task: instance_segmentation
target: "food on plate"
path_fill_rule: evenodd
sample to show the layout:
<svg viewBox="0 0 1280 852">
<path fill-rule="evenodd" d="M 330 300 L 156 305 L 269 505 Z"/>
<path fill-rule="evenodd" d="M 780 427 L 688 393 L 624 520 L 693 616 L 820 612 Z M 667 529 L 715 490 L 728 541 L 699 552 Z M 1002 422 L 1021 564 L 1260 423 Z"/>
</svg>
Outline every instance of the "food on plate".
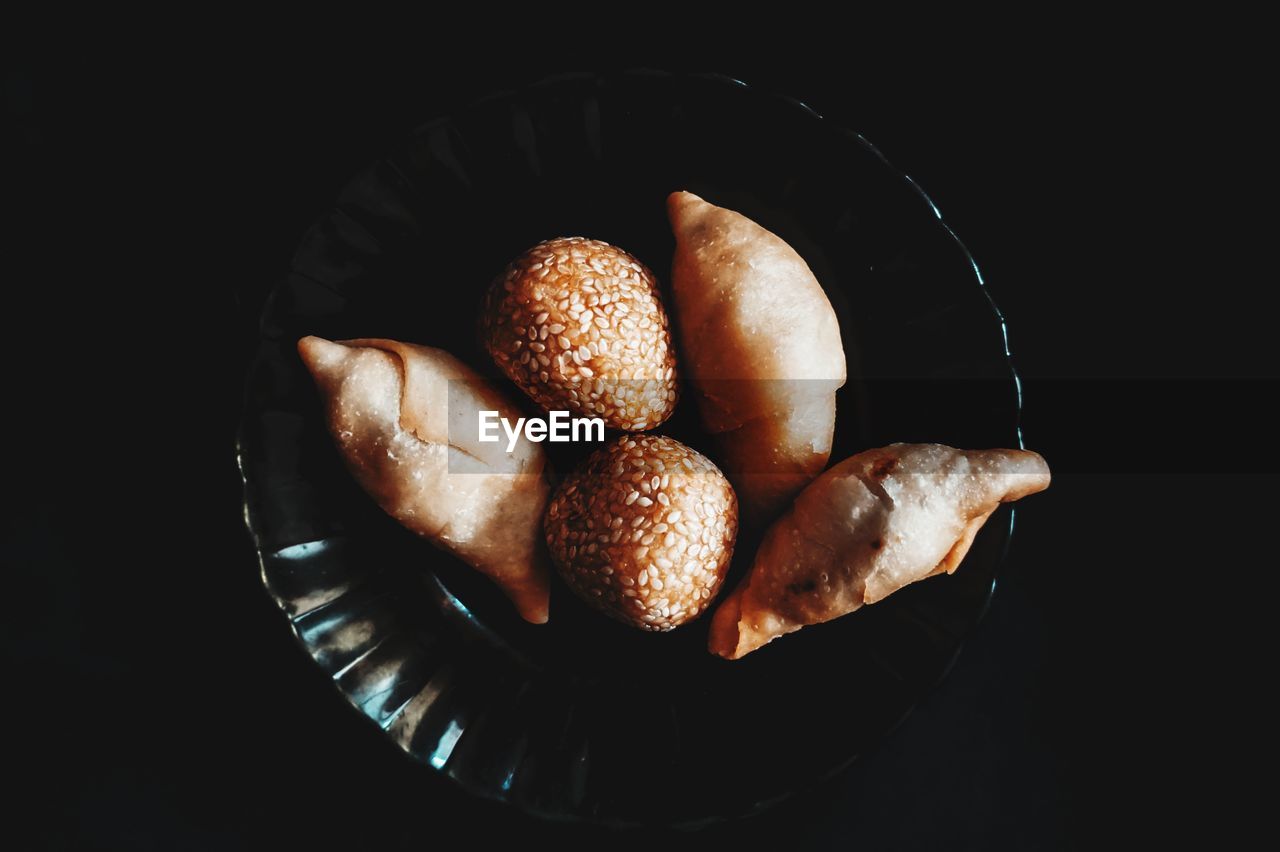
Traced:
<svg viewBox="0 0 1280 852">
<path fill-rule="evenodd" d="M 677 400 L 676 362 L 666 315 L 653 274 L 632 255 L 605 242 L 573 236 L 539 243 L 511 262 L 489 287 L 481 320 L 481 333 L 485 347 L 503 373 L 545 410 L 566 410 L 580 417 L 599 417 L 611 428 L 638 432 L 656 427 L 670 417 Z"/>
<path fill-rule="evenodd" d="M 711 622 L 709 651 L 736 660 L 778 637 L 810 625 L 828 621 L 875 602 L 913 582 L 936 574 L 954 572 L 971 545 L 978 530 L 1000 503 L 1011 502 L 1049 487 L 1050 473 L 1042 456 L 1025 450 L 966 451 L 935 444 L 898 444 L 857 454 L 832 467 L 801 492 L 792 506 L 767 532 L 748 574 L 716 609 Z"/>
<path fill-rule="evenodd" d="M 442 350 L 381 339 L 332 342 L 314 336 L 299 340 L 298 348 L 322 395 L 329 430 L 355 479 L 390 516 L 496 581 L 527 621 L 547 621 L 550 574 L 543 547 L 574 594 L 613 619 L 653 633 L 674 629 L 710 609 L 729 568 L 741 517 L 765 532 L 749 571 L 712 615 L 707 647 L 717 655 L 736 660 L 784 634 L 839 617 L 923 578 L 957 569 L 982 525 L 999 505 L 1047 488 L 1051 474 L 1040 455 L 1022 450 L 963 451 L 936 444 L 895 444 L 855 455 L 823 473 L 832 448 L 837 390 L 847 381 L 840 326 L 826 294 L 803 259 L 784 240 L 747 218 L 685 191 L 668 196 L 668 213 L 676 243 L 672 270 L 673 316 L 702 425 L 713 436 L 724 471 L 701 453 L 670 437 L 642 433 L 668 420 L 678 399 L 678 375 L 668 319 L 653 274 L 627 251 L 578 236 L 544 241 L 518 256 L 488 288 L 479 322 L 482 341 L 500 370 L 552 417 L 536 424 L 469 368 Z M 593 454 L 550 494 L 548 465 L 539 438 L 557 439 L 564 412 L 627 432 Z M 494 439 L 500 423 L 507 440 Z"/>
<path fill-rule="evenodd" d="M 837 319 L 825 293 L 803 259 L 783 240 L 739 213 L 712 205 L 690 192 L 671 193 L 667 207 L 676 242 L 672 274 L 673 304 L 685 374 L 693 387 L 703 425 L 717 438 L 719 458 L 740 499 L 745 523 L 767 523 L 826 466 L 831 450 L 835 416 L 835 393 L 846 381 L 846 363 Z"/>
<path fill-rule="evenodd" d="M 320 392 L 329 430 L 351 474 L 379 506 L 401 524 L 463 560 L 496 582 L 528 622 L 543 623 L 548 618 L 549 574 L 539 539 L 549 488 L 544 472 L 546 458 L 540 445 L 521 439 L 509 455 L 499 443 L 480 443 L 475 428 L 450 428 L 450 424 L 475 425 L 479 410 L 495 410 L 513 419 L 519 414 L 513 405 L 461 362 L 439 349 L 380 339 L 364 339 L 336 342 L 310 336 L 299 340 L 298 349 Z"/>
<path fill-rule="evenodd" d="M 649 631 L 668 631 L 699 616 L 713 601 L 729 565 L 737 531 L 737 499 L 728 481 L 709 459 L 672 438 L 654 435 L 625 435 L 592 455 L 560 485 L 550 502 L 546 518 L 547 545 L 563 579 L 587 603 L 619 621 Z"/>
</svg>

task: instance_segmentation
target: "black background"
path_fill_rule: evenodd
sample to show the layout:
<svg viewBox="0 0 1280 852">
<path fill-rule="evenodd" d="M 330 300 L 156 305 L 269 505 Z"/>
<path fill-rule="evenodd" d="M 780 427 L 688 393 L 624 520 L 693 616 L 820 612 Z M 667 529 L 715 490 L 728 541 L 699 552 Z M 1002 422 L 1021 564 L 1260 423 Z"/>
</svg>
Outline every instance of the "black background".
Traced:
<svg viewBox="0 0 1280 852">
<path fill-rule="evenodd" d="M 5 432 L 16 503 L 5 515 L 6 689 L 20 720 L 9 727 L 22 793 L 18 825 L 35 848 L 419 848 L 462 831 L 465 843 L 524 840 L 547 832 L 559 841 L 616 844 L 764 842 L 803 848 L 1065 848 L 1131 835 L 1229 828 L 1255 798 L 1227 793 L 1229 759 L 1265 757 L 1268 741 L 1244 732 L 1260 712 L 1251 653 L 1266 647 L 1267 626 L 1245 603 L 1276 563 L 1263 544 L 1277 482 L 1266 403 L 1277 396 L 1270 268 L 1255 262 L 1275 218 L 1259 214 L 1262 105 L 1247 82 L 1258 70 L 1243 47 L 1225 65 L 1194 52 L 1088 42 L 1054 50 L 1034 46 L 982 68 L 966 61 L 856 63 L 839 56 L 771 66 L 738 58 L 701 66 L 790 94 L 866 136 L 925 188 L 975 256 L 1011 327 L 1013 355 L 1026 383 L 1026 440 L 1054 465 L 1054 487 L 1021 510 L 1006 583 L 949 677 L 885 744 L 838 778 L 758 819 L 676 839 L 545 826 L 464 796 L 405 758 L 350 712 L 297 648 L 261 588 L 240 513 L 232 443 L 256 313 L 302 234 L 353 172 L 415 123 L 479 96 L 560 69 L 526 62 L 516 70 L 436 59 L 355 63 L 328 54 L 143 65 L 18 61 L 6 67 L 6 184 L 12 211 L 8 324 L 13 328 Z"/>
</svg>

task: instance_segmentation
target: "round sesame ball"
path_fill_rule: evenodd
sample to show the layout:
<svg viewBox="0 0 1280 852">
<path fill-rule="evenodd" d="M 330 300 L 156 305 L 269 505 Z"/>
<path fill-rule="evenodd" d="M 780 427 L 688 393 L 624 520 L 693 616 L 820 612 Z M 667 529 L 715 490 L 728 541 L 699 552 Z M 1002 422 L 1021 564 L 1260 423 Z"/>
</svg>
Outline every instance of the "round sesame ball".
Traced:
<svg viewBox="0 0 1280 852">
<path fill-rule="evenodd" d="M 508 377 L 545 410 L 565 410 L 582 417 L 600 416 L 610 428 L 639 432 L 658 426 L 672 414 L 677 398 L 676 364 L 667 318 L 653 274 L 631 254 L 599 240 L 574 237 L 541 242 L 512 261 L 489 287 L 481 320 L 481 333 L 486 350 Z"/>
<path fill-rule="evenodd" d="M 708 458 L 670 437 L 647 435 L 625 435 L 598 451 L 561 483 L 550 503 L 544 523 L 548 547 L 561 576 L 582 599 L 609 616 L 637 628 L 652 631 L 668 631 L 699 616 L 713 601 L 729 566 L 738 527 L 738 505 L 732 486 Z"/>
</svg>

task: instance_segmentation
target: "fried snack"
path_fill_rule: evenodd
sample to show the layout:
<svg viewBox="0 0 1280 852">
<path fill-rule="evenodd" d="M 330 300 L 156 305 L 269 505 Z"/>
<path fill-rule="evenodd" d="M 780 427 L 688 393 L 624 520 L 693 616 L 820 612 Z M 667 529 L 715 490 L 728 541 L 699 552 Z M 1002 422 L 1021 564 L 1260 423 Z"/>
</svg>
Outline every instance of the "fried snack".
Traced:
<svg viewBox="0 0 1280 852">
<path fill-rule="evenodd" d="M 737 504 L 731 485 L 709 459 L 677 441 L 658 435 L 625 436 L 596 452 L 558 488 L 546 514 L 547 545 L 564 581 L 587 603 L 623 623 L 649 631 L 668 631 L 699 616 L 714 599 L 729 565 L 737 530 Z"/>
<path fill-rule="evenodd" d="M 978 530 L 1000 503 L 1011 502 L 1049 487 L 1050 470 L 1039 454 L 1021 450 L 962 451 L 935 444 L 896 444 L 851 456 L 819 477 L 797 497 L 792 507 L 767 531 L 749 573 L 714 612 L 709 639 L 710 652 L 736 660 L 782 635 L 850 613 L 916 581 L 939 573 L 953 573 L 967 552 Z"/>
<path fill-rule="evenodd" d="M 715 206 L 690 193 L 677 191 L 668 197 L 668 213 L 677 242 L 671 278 L 684 372 L 694 389 L 703 424 L 717 439 L 722 467 L 738 493 L 745 523 L 768 523 L 825 467 L 831 450 L 835 416 L 835 393 L 846 381 L 846 365 L 837 318 L 823 290 L 802 258 L 783 240 L 739 213 Z"/>
<path fill-rule="evenodd" d="M 481 336 L 489 353 L 503 373 L 545 410 L 566 410 L 583 417 L 600 416 L 610 428 L 631 431 L 654 429 L 671 415 L 677 400 L 676 362 L 665 312 L 653 274 L 632 255 L 604 242 L 576 237 L 551 240 L 535 246 L 514 260 L 489 288 L 481 321 Z"/>
<path fill-rule="evenodd" d="M 376 503 L 404 526 L 467 563 L 497 583 L 527 622 L 544 623 L 548 618 L 549 572 L 538 541 L 549 489 L 544 472 L 546 461 L 540 445 L 521 439 L 510 456 L 503 444 L 478 442 L 478 410 L 495 410 L 513 421 L 519 413 L 505 398 L 459 361 L 441 350 L 382 339 L 361 339 L 336 343 L 308 336 L 298 342 L 299 351 L 321 394 L 329 430 L 351 474 Z M 461 427 L 450 437 L 450 418 Z"/>
</svg>

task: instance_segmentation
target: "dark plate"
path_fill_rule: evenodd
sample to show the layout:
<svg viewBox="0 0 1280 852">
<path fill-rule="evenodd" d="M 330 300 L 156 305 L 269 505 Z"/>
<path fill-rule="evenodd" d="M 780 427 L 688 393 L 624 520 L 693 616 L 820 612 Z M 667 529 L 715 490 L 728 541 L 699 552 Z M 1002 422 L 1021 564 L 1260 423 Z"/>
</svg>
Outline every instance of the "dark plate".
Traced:
<svg viewBox="0 0 1280 852">
<path fill-rule="evenodd" d="M 681 187 L 744 213 L 787 239 L 808 261 L 839 313 L 851 379 L 840 393 L 834 459 L 894 441 L 936 441 L 964 447 L 1020 446 L 1018 384 L 1009 361 L 1002 322 L 970 258 L 922 192 L 860 136 L 841 130 L 800 104 L 721 77 L 632 72 L 564 77 L 485 100 L 459 115 L 429 123 L 350 182 L 329 214 L 310 230 L 265 310 L 239 446 L 248 522 L 261 558 L 263 580 L 306 650 L 347 699 L 413 758 L 475 792 L 541 815 L 622 824 L 691 824 L 755 811 L 817 782 L 883 738 L 948 668 L 989 599 L 1013 523 L 1008 507 L 989 520 L 957 575 L 925 581 L 849 617 L 786 637 L 736 663 L 705 652 L 707 618 L 667 635 L 640 634 L 589 612 L 556 579 L 550 625 L 527 626 L 487 582 L 386 518 L 350 480 L 325 432 L 315 392 L 293 348 L 299 336 L 387 337 L 439 346 L 492 373 L 473 333 L 481 293 L 507 260 L 542 238 L 583 233 L 626 247 L 665 278 L 673 250 L 663 199 Z M 665 430 L 708 451 L 687 402 Z M 760 530 L 745 530 L 730 584 L 749 562 Z M 548 444 L 561 471 L 575 459 Z"/>
</svg>

